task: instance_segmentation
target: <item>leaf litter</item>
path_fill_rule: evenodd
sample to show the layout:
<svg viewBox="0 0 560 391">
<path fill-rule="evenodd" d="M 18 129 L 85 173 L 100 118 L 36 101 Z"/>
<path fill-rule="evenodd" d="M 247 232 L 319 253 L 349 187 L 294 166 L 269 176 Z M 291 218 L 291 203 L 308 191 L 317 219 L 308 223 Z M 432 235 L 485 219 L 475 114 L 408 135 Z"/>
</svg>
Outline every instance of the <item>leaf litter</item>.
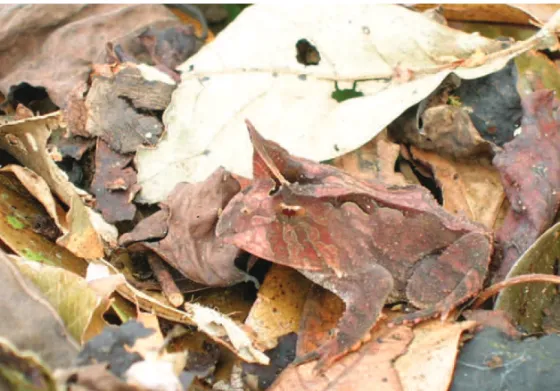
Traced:
<svg viewBox="0 0 560 391">
<path fill-rule="evenodd" d="M 0 31 L 29 49 L 27 57 L 0 58 L 9 67 L 0 77 L 0 165 L 0 238 L 3 250 L 21 257 L 0 255 L 7 269 L 4 285 L 14 322 L 34 310 L 32 326 L 5 325 L 0 344 L 4 370 L 37 374 L 32 387 L 78 386 L 100 389 L 147 390 L 218 389 L 371 389 L 371 383 L 384 390 L 461 389 L 485 382 L 514 389 L 558 386 L 554 377 L 534 381 L 536 371 L 555 350 L 553 335 L 558 329 L 557 248 L 558 194 L 558 131 L 557 65 L 546 57 L 558 49 L 558 6 L 446 5 L 421 14 L 417 8 L 388 5 L 324 7 L 261 5 L 247 7 L 215 40 L 198 8 L 186 7 L 97 5 L 93 6 L 6 6 L 3 18 L 22 21 Z M 488 38 L 455 29 L 472 20 L 525 24 L 522 41 Z M 57 51 L 60 64 L 40 60 L 71 31 L 79 31 L 80 51 L 69 45 Z M 0 382 L 29 388 L 29 377 L 0 377 Z M 488 351 L 488 335 L 512 352 Z M 545 356 L 530 353 L 541 343 L 548 343 Z M 262 135 L 249 123 L 248 137 L 242 121 L 254 121 Z M 46 27 L 26 35 L 33 23 Z M 546 337 L 529 337 L 529 333 L 546 333 Z M 499 292 L 496 304 L 486 300 Z"/>
</svg>

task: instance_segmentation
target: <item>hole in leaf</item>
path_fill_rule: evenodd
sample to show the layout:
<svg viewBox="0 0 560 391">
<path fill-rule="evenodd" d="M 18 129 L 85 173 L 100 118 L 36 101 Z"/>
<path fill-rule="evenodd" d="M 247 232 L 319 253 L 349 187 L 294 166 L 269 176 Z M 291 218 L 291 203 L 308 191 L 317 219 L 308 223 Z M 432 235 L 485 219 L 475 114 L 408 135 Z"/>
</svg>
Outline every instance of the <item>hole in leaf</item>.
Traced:
<svg viewBox="0 0 560 391">
<path fill-rule="evenodd" d="M 340 103 L 346 100 L 354 98 L 363 96 L 364 94 L 361 92 L 356 90 L 357 84 L 358 83 L 354 81 L 352 89 L 340 89 L 338 88 L 338 84 L 339 83 L 335 82 L 335 90 L 331 95 L 331 97 Z"/>
<path fill-rule="evenodd" d="M 296 43 L 296 47 L 297 53 L 296 58 L 299 63 L 307 66 L 312 65 L 318 65 L 321 59 L 320 53 L 315 46 L 310 43 L 307 39 L 301 39 Z"/>
</svg>

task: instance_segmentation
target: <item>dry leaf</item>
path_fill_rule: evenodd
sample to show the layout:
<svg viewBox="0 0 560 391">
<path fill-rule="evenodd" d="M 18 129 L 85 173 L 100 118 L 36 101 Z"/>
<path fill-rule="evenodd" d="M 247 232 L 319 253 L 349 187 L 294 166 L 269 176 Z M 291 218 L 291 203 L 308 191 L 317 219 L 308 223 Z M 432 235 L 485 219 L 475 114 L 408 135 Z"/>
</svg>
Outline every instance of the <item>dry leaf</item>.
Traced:
<svg viewBox="0 0 560 391">
<path fill-rule="evenodd" d="M 395 172 L 395 163 L 399 155 L 400 149 L 399 145 L 388 140 L 386 131 L 384 131 L 373 139 L 358 149 L 336 158 L 328 163 L 344 170 L 355 177 L 366 180 L 375 179 L 388 185 L 403 186 L 411 183 L 401 173 Z"/>
<path fill-rule="evenodd" d="M 437 391 L 448 391 L 452 380 L 461 336 L 464 331 L 473 329 L 477 323 L 473 321 L 469 321 L 457 323 L 443 322 L 436 320 L 414 328 L 413 333 L 413 339 L 404 355 L 396 359 L 394 366 L 399 376 L 403 391 L 422 391 L 426 390 Z"/>
<path fill-rule="evenodd" d="M 130 233 L 123 235 L 118 242 L 122 245 L 130 245 L 132 242 L 142 240 L 141 246 L 156 253 L 185 276 L 196 282 L 211 286 L 227 286 L 250 279 L 248 275 L 235 266 L 234 261 L 239 254 L 239 249 L 232 245 L 225 243 L 215 235 L 215 227 L 222 210 L 230 200 L 240 189 L 239 183 L 225 170 L 219 169 L 204 182 L 195 184 L 179 183 L 166 202 L 162 203 L 162 210 L 144 220 Z M 165 226 L 166 235 L 160 241 L 154 241 L 154 233 L 159 235 Z"/>
<path fill-rule="evenodd" d="M 52 130 L 60 127 L 60 112 L 52 114 L 9 123 L 0 126 L 0 148 L 6 150 L 20 162 L 39 176 L 46 182 L 52 193 L 70 207 L 66 220 L 66 225 L 62 225 L 62 220 L 60 227 L 64 235 L 58 239 L 57 243 L 67 248 L 79 257 L 88 258 L 98 258 L 104 255 L 104 244 L 89 220 L 87 209 L 76 192 L 75 188 L 68 180 L 66 175 L 52 160 L 47 151 L 47 142 Z M 48 209 L 52 214 L 52 207 Z"/>
<path fill-rule="evenodd" d="M 260 4 L 246 8 L 218 37 L 180 67 L 182 79 L 164 116 L 166 133 L 155 149 L 139 149 L 137 157 L 138 177 L 142 190 L 138 198 L 143 202 L 163 201 L 177 183 L 202 181 L 220 165 L 236 174 L 251 177 L 250 142 L 243 130 L 243 119 L 249 118 L 265 130 L 264 136 L 280 143 L 297 155 L 319 161 L 325 161 L 352 151 L 369 141 L 405 110 L 425 98 L 452 72 L 465 79 L 477 78 L 500 69 L 513 57 L 538 45 L 553 46 L 557 43 L 554 33 L 557 21 L 553 18 L 550 24 L 531 40 L 520 42 L 502 50 L 505 43 L 454 30 L 431 21 L 421 14 L 393 5 L 335 6 L 318 8 L 310 5 Z M 322 59 L 316 66 L 298 63 L 296 44 L 303 39 L 317 49 Z M 331 96 L 338 88 L 351 88 L 355 81 L 362 96 L 339 103 Z M 259 31 L 259 42 L 267 42 L 264 46 L 254 40 L 255 30 Z M 403 73 L 411 74 L 408 78 L 397 77 Z"/>
<path fill-rule="evenodd" d="M 90 137 L 97 136 L 106 142 L 112 150 L 124 154 L 135 152 L 140 145 L 155 146 L 163 130 L 163 126 L 153 111 L 161 111 L 166 108 L 170 100 L 172 92 L 175 86 L 160 82 L 148 81 L 143 78 L 139 70 L 131 66 L 118 68 L 116 74 L 107 77 L 103 75 L 94 75 L 91 87 L 85 100 L 87 115 L 85 130 Z"/>
<path fill-rule="evenodd" d="M 3 314 L 9 314 L 0 324 L 0 334 L 7 339 L 21 350 L 30 350 L 40 354 L 42 358 L 51 368 L 64 367 L 71 365 L 78 352 L 79 346 L 67 331 L 63 321 L 46 299 L 29 279 L 24 276 L 3 251 L 0 251 L 0 275 L 3 300 L 0 301 L 0 309 Z M 40 334 L 36 331 L 40 326 Z"/>
<path fill-rule="evenodd" d="M 126 42 L 135 38 L 140 30 L 157 23 L 180 26 L 181 22 L 163 5 L 118 5 L 104 4 L 82 5 L 77 4 L 71 5 L 28 4 L 26 5 L 4 5 L 0 19 L 0 53 L 0 62 L 3 73 L 0 78 L 0 90 L 6 94 L 10 87 L 24 81 L 32 85 L 45 87 L 52 101 L 60 107 L 64 107 L 69 94 L 78 85 L 88 81 L 91 63 L 103 62 L 105 55 L 107 41 L 121 41 Z"/>
<path fill-rule="evenodd" d="M 505 197 L 504 191 L 500 179 L 499 171 L 483 160 L 477 161 L 473 160 L 462 162 L 443 157 L 431 152 L 428 152 L 412 147 L 412 153 L 414 158 L 429 166 L 432 170 L 435 178 L 442 190 L 443 206 L 448 212 L 482 223 L 489 229 L 493 229 Z"/>
<path fill-rule="evenodd" d="M 110 224 L 121 221 L 133 220 L 136 211 L 136 207 L 132 201 L 139 188 L 136 182 L 136 173 L 133 168 L 128 166 L 132 160 L 133 156 L 126 156 L 112 151 L 106 143 L 98 138 L 95 159 L 95 172 L 91 187 L 92 192 L 96 197 L 96 207 L 102 214 L 105 220 Z"/>
<path fill-rule="evenodd" d="M 533 21 L 544 23 L 548 21 L 559 8 L 557 4 L 444 4 L 442 7 L 445 18 L 449 20 L 462 21 L 492 22 L 497 23 L 527 24 L 531 25 Z M 420 10 L 428 9 L 439 6 L 437 4 L 417 4 L 413 7 Z"/>
<path fill-rule="evenodd" d="M 283 372 L 271 387 L 270 391 L 296 390 L 313 391 L 344 391 L 348 390 L 359 391 L 371 390 L 374 384 L 376 390 L 391 391 L 403 391 L 398 373 L 394 366 L 395 359 L 406 353 L 409 345 L 413 338 L 413 331 L 404 325 L 389 330 L 385 326 L 372 334 L 372 340 L 361 347 L 359 351 L 348 355 L 328 369 L 324 375 L 317 375 L 314 371 L 314 362 L 298 366 L 290 366 Z"/>
<path fill-rule="evenodd" d="M 531 246 L 542 233 L 551 226 L 560 204 L 560 124 L 558 113 L 560 103 L 552 91 L 540 90 L 524 98 L 522 102 L 524 111 L 521 133 L 510 142 L 504 145 L 504 150 L 494 157 L 493 164 L 500 172 L 502 183 L 511 206 L 501 228 L 497 233 L 497 240 L 503 252 L 499 269 L 494 278 L 496 282 L 504 279 L 520 255 Z"/>
<path fill-rule="evenodd" d="M 264 281 L 260 288 L 256 299 L 245 322 L 256 334 L 259 344 L 266 349 L 273 349 L 277 344 L 277 339 L 282 336 L 298 330 L 304 305 L 311 283 L 305 277 L 295 270 L 279 265 L 272 265 L 266 276 Z"/>
</svg>

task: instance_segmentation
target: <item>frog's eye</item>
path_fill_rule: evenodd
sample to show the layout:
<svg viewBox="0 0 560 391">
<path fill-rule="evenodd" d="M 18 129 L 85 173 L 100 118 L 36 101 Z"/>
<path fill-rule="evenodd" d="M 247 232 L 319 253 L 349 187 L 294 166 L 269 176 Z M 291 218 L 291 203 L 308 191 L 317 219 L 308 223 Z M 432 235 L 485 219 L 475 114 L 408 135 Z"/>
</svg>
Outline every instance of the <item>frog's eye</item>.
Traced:
<svg viewBox="0 0 560 391">
<path fill-rule="evenodd" d="M 288 205 L 284 203 L 280 203 L 280 210 L 283 215 L 289 217 L 301 216 L 305 214 L 305 210 L 302 206 L 296 205 Z"/>
</svg>

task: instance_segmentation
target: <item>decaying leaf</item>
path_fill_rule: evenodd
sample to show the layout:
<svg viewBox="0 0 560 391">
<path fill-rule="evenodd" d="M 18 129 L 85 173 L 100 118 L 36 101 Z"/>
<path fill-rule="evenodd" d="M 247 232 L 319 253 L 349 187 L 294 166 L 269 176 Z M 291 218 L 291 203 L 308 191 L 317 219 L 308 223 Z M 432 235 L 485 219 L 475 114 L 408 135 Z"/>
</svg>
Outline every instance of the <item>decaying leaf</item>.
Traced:
<svg viewBox="0 0 560 391">
<path fill-rule="evenodd" d="M 554 296 L 558 294 L 555 284 L 539 283 L 531 283 L 529 284 L 520 284 L 503 289 L 499 295 L 495 305 L 495 309 L 505 311 L 515 322 L 529 332 L 541 332 L 542 321 L 544 314 L 543 310 L 551 304 Z M 560 260 L 560 222 L 549 229 L 536 240 L 518 259 L 507 274 L 506 279 L 526 274 L 534 273 L 555 274 Z"/>
<path fill-rule="evenodd" d="M 155 146 L 163 130 L 163 126 L 158 118 L 154 115 L 149 115 L 149 111 L 161 111 L 166 108 L 171 98 L 171 94 L 175 86 L 160 82 L 145 80 L 139 70 L 131 65 L 119 68 L 115 74 L 94 75 L 91 87 L 85 101 L 87 112 L 87 117 L 85 129 L 91 136 L 98 136 L 108 144 L 111 149 L 122 154 L 134 153 L 140 145 Z"/>
<path fill-rule="evenodd" d="M 416 105 L 408 109 L 397 119 L 391 123 L 388 128 L 390 137 L 401 143 L 411 144 L 421 149 L 436 152 L 443 156 L 462 159 L 476 158 L 482 156 L 491 156 L 492 149 L 490 144 L 482 138 L 472 123 L 468 113 L 464 108 L 443 104 L 430 107 L 423 109 L 423 103 L 428 104 L 430 99 L 426 99 L 422 104 Z"/>
<path fill-rule="evenodd" d="M 3 300 L 0 301 L 0 309 L 3 314 L 8 314 L 0 324 L 0 335 L 6 338 L 20 350 L 29 350 L 39 354 L 44 361 L 52 368 L 71 366 L 73 360 L 77 355 L 79 346 L 67 331 L 62 320 L 46 299 L 30 280 L 25 277 L 7 256 L 4 252 L 0 252 L 0 275 Z M 40 326 L 40 334 L 36 331 Z"/>
<path fill-rule="evenodd" d="M 72 184 L 68 180 L 66 175 L 54 162 L 50 157 L 47 150 L 47 142 L 52 130 L 60 126 L 60 112 L 8 123 L 0 126 L 0 148 L 7 151 L 44 180 L 53 194 L 57 196 L 61 201 L 70 207 L 66 220 L 66 225 L 59 225 L 64 235 L 58 239 L 57 243 L 67 248 L 79 257 L 88 258 L 98 258 L 104 255 L 104 245 L 98 234 L 92 226 L 88 216 L 87 208 L 83 203 Z"/>
<path fill-rule="evenodd" d="M 69 94 L 77 85 L 88 81 L 91 64 L 104 61 L 107 41 L 126 42 L 135 39 L 141 30 L 151 25 L 161 23 L 169 26 L 180 26 L 181 22 L 163 5 L 147 5 L 143 4 L 127 5 L 96 4 L 92 5 L 67 5 L 29 4 L 4 6 L 0 21 L 1 28 L 0 33 L 0 62 L 3 73 L 0 77 L 0 89 L 6 96 L 10 87 L 24 81 L 32 85 L 45 87 L 53 102 L 60 107 L 64 107 Z"/>
<path fill-rule="evenodd" d="M 173 191 L 166 202 L 162 203 L 162 210 L 142 221 L 131 233 L 123 235 L 118 242 L 122 245 L 129 245 L 134 241 L 142 240 L 141 245 L 147 249 L 153 251 L 188 278 L 196 282 L 211 286 L 228 286 L 249 279 L 248 275 L 235 267 L 234 261 L 239 254 L 239 249 L 233 245 L 224 243 L 222 239 L 217 238 L 214 232 L 220 213 L 233 196 L 240 191 L 239 183 L 224 169 L 219 169 L 203 183 L 192 184 L 180 183 Z M 154 227 L 158 227 L 156 234 L 160 235 L 164 220 L 166 224 L 166 236 L 158 241 L 153 241 Z"/>
<path fill-rule="evenodd" d="M 250 142 L 243 130 L 243 118 L 250 118 L 265 131 L 265 136 L 283 145 L 297 155 L 318 161 L 328 160 L 356 149 L 370 140 L 405 110 L 426 97 L 452 72 L 464 79 L 477 78 L 500 69 L 513 57 L 536 46 L 554 46 L 557 19 L 553 18 L 534 38 L 511 45 L 451 29 L 434 22 L 420 14 L 395 5 L 376 5 L 323 7 L 319 10 L 312 5 L 258 5 L 248 8 L 213 41 L 181 66 L 182 81 L 163 117 L 167 132 L 155 149 L 140 149 L 137 156 L 141 202 L 162 201 L 180 181 L 195 182 L 203 180 L 220 165 L 238 175 L 251 177 Z M 316 66 L 298 62 L 296 46 L 301 39 L 318 49 L 321 59 Z M 338 88 L 351 89 L 354 82 L 356 91 L 364 95 L 338 103 L 332 96 Z M 265 45 L 253 44 L 256 29 Z M 376 115 L 363 115 L 373 109 Z"/>
<path fill-rule="evenodd" d="M 504 150 L 494 157 L 493 164 L 500 172 L 502 182 L 511 207 L 497 236 L 498 241 L 503 253 L 499 269 L 494 278 L 495 282 L 504 279 L 518 258 L 552 223 L 560 205 L 560 134 L 560 102 L 551 91 L 541 90 L 523 98 L 524 113 L 521 134 L 504 146 Z"/>
<path fill-rule="evenodd" d="M 16 263 L 22 274 L 26 276 L 36 285 L 65 322 L 68 331 L 78 342 L 83 343 L 100 333 L 106 325 L 103 316 L 111 304 L 107 297 L 100 297 L 95 291 L 90 288 L 84 278 L 61 268 L 32 262 L 22 260 Z"/>
<path fill-rule="evenodd" d="M 120 221 L 132 220 L 136 212 L 136 206 L 131 202 L 139 188 L 136 184 L 136 173 L 133 168 L 128 166 L 134 156 L 127 156 L 112 151 L 106 143 L 100 139 L 98 139 L 96 150 L 95 174 L 91 186 L 92 192 L 96 197 L 96 208 L 100 210 L 105 220 L 109 223 L 114 223 Z"/>
<path fill-rule="evenodd" d="M 489 229 L 493 229 L 505 197 L 498 171 L 484 159 L 477 161 L 473 159 L 464 162 L 446 158 L 434 153 L 425 151 L 412 147 L 412 154 L 414 158 L 429 166 L 432 170 L 435 178 L 442 190 L 443 206 L 448 212 L 482 223 Z"/>
<path fill-rule="evenodd" d="M 241 326 L 228 317 L 212 309 L 193 303 L 185 303 L 185 311 L 181 311 L 154 299 L 145 293 L 135 288 L 128 283 L 124 283 L 117 288 L 118 293 L 133 303 L 138 303 L 138 306 L 145 311 L 152 311 L 160 317 L 179 323 L 197 326 L 199 330 L 207 335 L 213 340 L 229 349 L 241 358 L 247 362 L 254 362 L 267 365 L 269 361 L 268 357 L 257 348 L 253 337 L 248 334 Z M 99 262 L 107 267 L 112 274 L 118 274 L 118 271 L 109 263 L 100 258 Z"/>
<path fill-rule="evenodd" d="M 558 96 L 560 93 L 560 74 L 557 65 L 547 57 L 544 53 L 537 51 L 529 51 L 517 57 L 515 61 L 519 71 L 518 90 L 523 97 L 536 91 L 543 89 L 554 90 Z"/>
<path fill-rule="evenodd" d="M 395 322 L 416 322 L 439 315 L 446 318 L 454 308 L 480 291 L 487 272 L 492 250 L 492 236 L 484 227 L 446 213 L 425 188 L 417 186 L 399 188 L 387 187 L 379 182 L 358 180 L 336 168 L 293 156 L 277 144 L 262 138 L 247 120 L 248 127 L 254 146 L 254 179 L 253 186 L 236 195 L 229 203 L 220 217 L 216 230 L 219 236 L 254 255 L 298 270 L 311 280 L 339 296 L 346 303 L 346 308 L 331 339 L 312 353 L 320 357 L 318 366 L 323 369 L 345 353 L 366 334 L 376 322 L 386 301 L 407 300 L 422 310 L 405 316 Z"/>
<path fill-rule="evenodd" d="M 289 333 L 298 331 L 302 312 L 309 290 L 312 283 L 295 270 L 279 265 L 272 265 L 266 276 L 264 281 L 259 290 L 257 299 L 253 305 L 245 322 L 256 334 L 260 345 L 267 349 L 271 349 L 276 346 L 278 338 Z"/>
</svg>

